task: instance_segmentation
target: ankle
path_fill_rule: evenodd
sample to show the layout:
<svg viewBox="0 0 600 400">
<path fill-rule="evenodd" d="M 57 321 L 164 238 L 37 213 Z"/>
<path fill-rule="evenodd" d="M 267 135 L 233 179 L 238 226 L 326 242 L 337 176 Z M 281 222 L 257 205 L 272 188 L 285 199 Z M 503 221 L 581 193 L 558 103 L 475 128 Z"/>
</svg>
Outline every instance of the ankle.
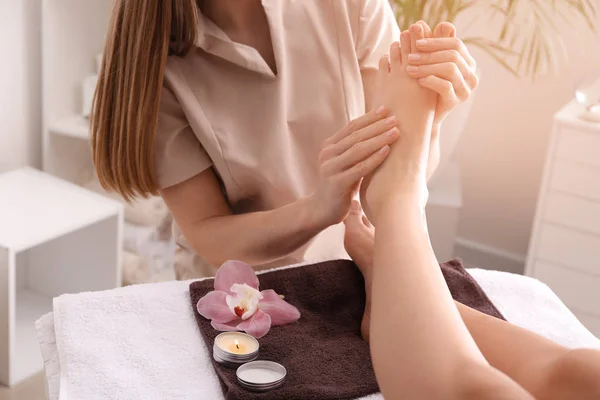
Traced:
<svg viewBox="0 0 600 400">
<path fill-rule="evenodd" d="M 422 222 L 426 225 L 425 218 L 425 208 L 427 201 L 423 197 L 423 195 L 416 192 L 398 192 L 388 196 L 373 208 L 373 225 L 377 227 L 380 221 L 380 218 L 385 218 L 386 215 L 390 215 L 390 211 L 394 211 L 392 215 L 402 214 L 407 220 L 413 221 Z"/>
</svg>

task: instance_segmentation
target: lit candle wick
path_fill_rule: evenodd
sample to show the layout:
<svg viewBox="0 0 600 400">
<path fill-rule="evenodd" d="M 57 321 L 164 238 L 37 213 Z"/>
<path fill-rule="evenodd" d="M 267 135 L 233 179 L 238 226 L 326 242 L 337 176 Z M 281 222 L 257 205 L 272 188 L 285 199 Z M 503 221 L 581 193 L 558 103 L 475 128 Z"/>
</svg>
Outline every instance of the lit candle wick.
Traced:
<svg viewBox="0 0 600 400">
<path fill-rule="evenodd" d="M 239 346 L 239 342 L 238 340 L 234 340 L 234 343 L 236 347 L 239 351 L 240 348 Z"/>
</svg>

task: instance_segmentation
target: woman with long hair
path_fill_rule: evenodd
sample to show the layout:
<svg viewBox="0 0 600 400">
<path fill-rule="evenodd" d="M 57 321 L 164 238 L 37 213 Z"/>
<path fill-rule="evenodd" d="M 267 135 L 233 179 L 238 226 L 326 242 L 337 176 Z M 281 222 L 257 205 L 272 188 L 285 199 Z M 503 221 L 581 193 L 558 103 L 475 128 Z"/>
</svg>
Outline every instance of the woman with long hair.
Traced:
<svg viewBox="0 0 600 400">
<path fill-rule="evenodd" d="M 349 258 L 343 246 L 343 222 L 364 178 L 388 156 L 390 145 L 398 140 L 401 121 L 373 99 L 374 79 L 379 59 L 400 34 L 391 6 L 386 0 L 303 1 L 257 0 L 168 0 L 162 1 L 118 0 L 115 4 L 105 48 L 91 119 L 91 143 L 94 163 L 101 185 L 128 198 L 161 194 L 175 219 L 175 271 L 178 279 L 212 276 L 224 261 L 237 258 L 259 269 L 318 259 Z M 442 23 L 429 36 L 450 38 L 440 46 L 421 49 L 420 84 L 437 92 L 440 100 L 433 119 L 428 175 L 432 174 L 439 161 L 439 139 L 442 120 L 455 105 L 467 99 L 477 84 L 474 61 L 454 31 L 453 25 Z"/>
<path fill-rule="evenodd" d="M 228 259 L 240 259 L 258 268 L 305 261 L 308 248 L 326 248 L 329 258 L 344 256 L 342 222 L 359 187 L 360 181 L 387 157 L 388 146 L 398 139 L 396 116 L 371 100 L 374 74 L 379 59 L 400 36 L 393 12 L 386 0 L 309 1 L 251 0 L 168 0 L 164 1 L 117 0 L 105 48 L 91 123 L 93 158 L 100 182 L 106 188 L 121 193 L 125 198 L 161 194 L 171 211 L 177 224 L 178 265 L 194 265 L 190 275 L 186 268 L 178 268 L 178 277 L 213 275 L 216 267 Z M 438 72 L 440 79 L 456 88 L 462 102 L 477 83 L 472 67 Z M 456 103 L 447 102 L 436 116 L 432 129 L 437 139 L 443 118 Z M 432 142 L 430 175 L 438 164 L 439 140 Z M 464 64 L 462 54 L 455 59 L 432 59 L 432 65 Z M 441 25 L 436 35 L 447 34 L 448 25 Z M 441 57 L 451 46 L 435 53 Z M 463 44 L 457 38 L 453 45 Z"/>
<path fill-rule="evenodd" d="M 596 353 L 568 350 L 534 334 L 452 302 L 432 252 L 422 215 L 426 180 L 438 164 L 440 126 L 447 113 L 477 86 L 474 60 L 448 23 L 439 25 L 431 32 L 425 24 L 415 24 L 414 44 L 403 40 L 404 62 L 398 69 L 399 48 L 389 46 L 401 36 L 387 0 L 262 0 L 117 0 L 110 26 L 91 121 L 93 159 L 102 186 L 128 198 L 161 194 L 176 220 L 178 278 L 210 276 L 225 259 L 240 259 L 258 268 L 285 265 L 309 259 L 311 249 L 319 246 L 329 251 L 321 256 L 331 258 L 345 255 L 342 235 L 335 236 L 335 227 L 346 220 L 348 250 L 365 275 L 368 303 L 361 333 L 371 341 L 375 370 L 383 391 L 388 399 L 407 398 L 480 398 L 487 396 L 557 398 L 588 398 L 599 385 L 587 373 L 598 371 Z M 377 227 L 376 236 L 352 205 L 360 190 L 366 211 Z M 401 332 L 408 340 L 390 347 L 390 333 Z M 379 61 L 389 50 L 392 66 Z M 372 301 L 373 318 L 368 318 Z"/>
</svg>

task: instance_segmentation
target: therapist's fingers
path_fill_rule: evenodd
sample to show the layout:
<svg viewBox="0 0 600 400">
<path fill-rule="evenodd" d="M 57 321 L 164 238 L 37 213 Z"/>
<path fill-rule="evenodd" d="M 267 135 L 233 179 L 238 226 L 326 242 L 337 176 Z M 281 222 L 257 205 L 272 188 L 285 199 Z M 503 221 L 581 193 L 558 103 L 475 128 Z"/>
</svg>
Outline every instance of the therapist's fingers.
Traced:
<svg viewBox="0 0 600 400">
<path fill-rule="evenodd" d="M 427 38 L 416 41 L 417 48 L 419 52 L 428 52 L 428 53 L 445 50 L 454 50 L 458 51 L 472 69 L 476 66 L 476 62 L 460 38 L 452 37 L 447 37 L 437 38 Z"/>
<path fill-rule="evenodd" d="M 398 122 L 395 116 L 391 116 L 376 122 L 366 127 L 354 132 L 337 143 L 331 146 L 326 150 L 323 151 L 323 158 L 319 161 L 324 161 L 340 155 L 344 153 L 354 146 L 358 145 L 363 142 L 386 132 L 390 129 L 397 126 Z"/>
<path fill-rule="evenodd" d="M 454 89 L 453 84 L 447 80 L 445 80 L 433 75 L 418 80 L 419 84 L 423 87 L 430 89 L 440 95 L 446 104 L 456 105 L 460 103 L 460 101 L 457 96 Z"/>
<path fill-rule="evenodd" d="M 351 121 L 324 142 L 324 147 L 337 143 L 341 140 L 354 132 L 366 127 L 384 118 L 388 115 L 388 111 L 384 106 L 379 106 L 373 110 Z"/>
<path fill-rule="evenodd" d="M 360 181 L 365 176 L 375 171 L 375 170 L 386 158 L 389 155 L 390 147 L 386 145 L 366 159 L 356 164 L 351 168 L 337 175 L 333 179 L 342 187 L 350 187 Z"/>
<path fill-rule="evenodd" d="M 409 55 L 409 60 L 410 66 L 419 66 L 415 69 L 410 67 L 407 69 L 413 78 L 419 78 L 427 76 L 428 68 L 425 66 L 439 64 L 452 63 L 456 65 L 460 73 L 471 88 L 476 88 L 478 84 L 478 78 L 472 68 L 467 64 L 466 60 L 462 57 L 458 51 L 454 50 L 444 50 L 431 53 L 415 53 Z"/>
<path fill-rule="evenodd" d="M 420 65 L 435 64 L 447 62 L 456 63 L 459 68 L 461 68 L 461 72 L 465 73 L 471 69 L 467 62 L 457 50 L 443 50 L 429 53 L 414 53 L 409 55 L 409 65 Z"/>
<path fill-rule="evenodd" d="M 410 66 L 407 70 L 410 76 L 416 79 L 425 78 L 425 77 L 434 76 L 450 82 L 453 87 L 457 97 L 462 101 L 465 101 L 469 96 L 472 90 L 465 80 L 461 72 L 455 63 L 449 62 L 444 63 L 419 66 L 420 67 Z"/>
<path fill-rule="evenodd" d="M 399 137 L 399 131 L 397 126 L 389 127 L 384 133 L 366 140 L 358 142 L 352 146 L 343 153 L 322 164 L 322 171 L 327 175 L 332 175 L 340 173 L 347 170 L 364 161 L 384 147 L 393 144 Z"/>
</svg>

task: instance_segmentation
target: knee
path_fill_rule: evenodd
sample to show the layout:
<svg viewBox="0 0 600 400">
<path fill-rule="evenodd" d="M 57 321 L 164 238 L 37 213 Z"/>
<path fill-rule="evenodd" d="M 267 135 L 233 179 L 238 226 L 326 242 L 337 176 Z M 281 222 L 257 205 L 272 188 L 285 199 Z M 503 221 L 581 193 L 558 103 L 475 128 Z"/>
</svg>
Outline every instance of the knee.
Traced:
<svg viewBox="0 0 600 400">
<path fill-rule="evenodd" d="M 596 399 L 600 398 L 600 379 L 598 378 L 600 374 L 600 351 L 591 349 L 574 349 L 566 352 L 553 363 L 547 377 L 547 384 L 548 392 L 554 394 L 550 397 L 559 398 Z M 560 393 L 566 396 L 557 395 Z"/>
</svg>

